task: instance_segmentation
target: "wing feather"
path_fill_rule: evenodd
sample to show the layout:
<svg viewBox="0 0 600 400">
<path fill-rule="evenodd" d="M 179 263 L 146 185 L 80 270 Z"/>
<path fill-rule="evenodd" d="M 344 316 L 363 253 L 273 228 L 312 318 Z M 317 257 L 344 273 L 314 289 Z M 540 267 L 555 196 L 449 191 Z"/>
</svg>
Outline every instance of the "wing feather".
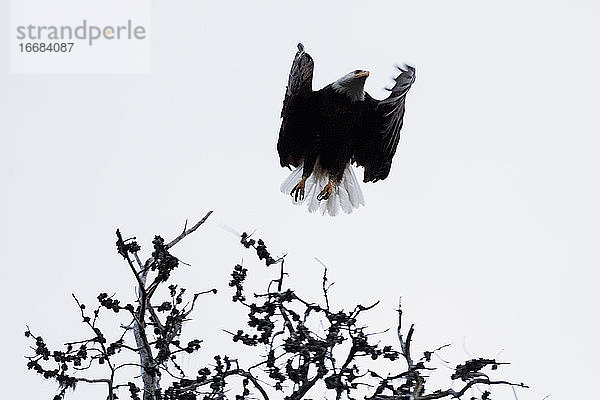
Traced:
<svg viewBox="0 0 600 400">
<path fill-rule="evenodd" d="M 397 68 L 402 72 L 396 77 L 394 86 L 390 90 L 390 95 L 386 99 L 379 101 L 374 99 L 369 96 L 366 100 L 366 106 L 369 110 L 366 114 L 363 140 L 358 144 L 354 158 L 357 164 L 365 168 L 364 182 L 374 182 L 387 178 L 391 168 L 392 159 L 396 151 L 399 142 L 405 110 L 405 100 L 408 92 L 415 79 L 415 67 L 405 65 Z"/>
<path fill-rule="evenodd" d="M 281 114 L 282 122 L 277 146 L 280 158 L 280 162 L 282 166 L 298 166 L 302 160 L 310 142 L 310 136 L 313 130 L 309 128 L 310 114 L 310 97 L 312 93 L 312 84 L 314 64 L 312 57 L 304 50 L 304 46 L 300 42 L 290 72 Z"/>
</svg>

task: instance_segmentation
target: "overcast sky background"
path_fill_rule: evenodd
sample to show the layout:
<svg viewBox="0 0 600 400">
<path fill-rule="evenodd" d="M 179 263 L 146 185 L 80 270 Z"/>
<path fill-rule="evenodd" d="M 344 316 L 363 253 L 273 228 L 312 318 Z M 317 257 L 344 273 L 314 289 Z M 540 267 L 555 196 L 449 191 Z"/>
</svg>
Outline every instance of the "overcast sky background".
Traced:
<svg viewBox="0 0 600 400">
<path fill-rule="evenodd" d="M 25 323 L 53 344 L 85 334 L 69 293 L 74 292 L 90 304 L 100 290 L 132 296 L 131 280 L 114 247 L 116 227 L 137 238 L 147 251 L 154 233 L 170 238 L 179 233 L 187 217 L 192 221 L 215 209 L 210 221 L 173 252 L 191 265 L 175 275 L 190 289 L 225 288 L 231 267 L 242 259 L 253 270 L 265 272 L 220 224 L 257 232 L 277 255 L 286 252 L 293 280 L 306 296 L 318 296 L 321 266 L 312 259 L 317 256 L 329 266 L 334 304 L 340 307 L 380 299 L 382 304 L 366 320 L 376 328 L 395 327 L 397 296 L 403 296 L 405 317 L 416 324 L 415 348 L 455 343 L 444 357 L 456 361 L 466 357 L 462 342 L 473 356 L 495 357 L 513 363 L 498 375 L 529 383 L 533 389 L 519 392 L 521 399 L 591 398 L 589 391 L 598 377 L 598 308 L 600 189 L 598 184 L 600 59 L 598 49 L 600 4 L 594 1 L 513 1 L 269 2 L 153 2 L 151 75 L 10 75 L 8 2 L 2 2 L 0 97 L 0 242 L 4 287 L 0 293 L 2 325 L 0 332 L 2 398 L 49 399 L 56 387 L 25 369 Z M 302 41 L 315 61 L 314 87 L 318 89 L 357 67 L 372 71 L 365 88 L 374 97 L 383 98 L 397 62 L 416 64 L 418 79 L 408 95 L 403 136 L 388 180 L 363 186 L 367 205 L 351 215 L 332 218 L 308 214 L 278 192 L 287 172 L 279 167 L 276 144 L 282 98 L 297 41 Z M 240 350 L 214 329 L 237 327 L 234 314 L 216 309 L 231 297 L 226 289 L 217 297 L 206 300 L 191 333 L 206 338 L 206 353 Z M 512 399 L 512 391 L 500 390 L 494 399 Z M 68 398 L 88 398 L 83 391 Z"/>
</svg>

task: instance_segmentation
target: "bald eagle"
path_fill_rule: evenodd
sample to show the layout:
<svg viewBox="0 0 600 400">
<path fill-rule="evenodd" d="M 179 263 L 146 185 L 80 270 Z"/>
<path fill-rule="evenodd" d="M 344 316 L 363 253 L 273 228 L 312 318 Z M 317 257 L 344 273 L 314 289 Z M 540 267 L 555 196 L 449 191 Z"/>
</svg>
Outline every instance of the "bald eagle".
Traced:
<svg viewBox="0 0 600 400">
<path fill-rule="evenodd" d="M 399 140 L 405 109 L 405 97 L 415 79 L 415 69 L 407 65 L 398 68 L 401 72 L 395 79 L 395 83 L 388 98 L 380 101 L 373 98 L 364 91 L 364 83 L 370 72 L 357 69 L 319 90 L 313 92 L 312 85 L 314 62 L 300 42 L 290 72 L 281 115 L 282 120 L 277 147 L 282 167 L 295 168 L 281 186 L 281 192 L 291 195 L 294 204 L 302 204 L 306 199 L 310 213 L 318 210 L 323 214 L 336 215 L 340 210 L 349 213 L 364 203 L 363 195 L 350 163 L 364 168 L 364 182 L 375 182 L 387 178 Z"/>
</svg>

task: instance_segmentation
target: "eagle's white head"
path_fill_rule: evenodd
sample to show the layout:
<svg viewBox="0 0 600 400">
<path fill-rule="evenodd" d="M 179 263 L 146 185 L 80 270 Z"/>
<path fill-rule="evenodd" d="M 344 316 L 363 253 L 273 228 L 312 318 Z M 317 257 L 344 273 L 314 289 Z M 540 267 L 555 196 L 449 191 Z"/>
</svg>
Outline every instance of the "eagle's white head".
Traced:
<svg viewBox="0 0 600 400">
<path fill-rule="evenodd" d="M 369 75 L 369 71 L 361 70 L 358 69 L 345 75 L 337 80 L 332 84 L 332 88 L 336 91 L 344 94 L 348 96 L 352 102 L 359 101 L 363 101 L 365 97 L 364 86 L 366 79 Z"/>
</svg>

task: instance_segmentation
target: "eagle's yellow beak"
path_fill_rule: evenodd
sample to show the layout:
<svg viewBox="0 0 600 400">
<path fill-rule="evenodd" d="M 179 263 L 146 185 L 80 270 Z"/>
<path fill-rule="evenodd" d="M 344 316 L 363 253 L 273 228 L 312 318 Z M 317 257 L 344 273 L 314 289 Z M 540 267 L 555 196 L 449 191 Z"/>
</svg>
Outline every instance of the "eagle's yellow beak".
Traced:
<svg viewBox="0 0 600 400">
<path fill-rule="evenodd" d="M 355 77 L 359 78 L 360 77 L 368 77 L 370 73 L 368 72 L 370 71 L 362 71 L 357 73 L 356 72 Z"/>
</svg>

